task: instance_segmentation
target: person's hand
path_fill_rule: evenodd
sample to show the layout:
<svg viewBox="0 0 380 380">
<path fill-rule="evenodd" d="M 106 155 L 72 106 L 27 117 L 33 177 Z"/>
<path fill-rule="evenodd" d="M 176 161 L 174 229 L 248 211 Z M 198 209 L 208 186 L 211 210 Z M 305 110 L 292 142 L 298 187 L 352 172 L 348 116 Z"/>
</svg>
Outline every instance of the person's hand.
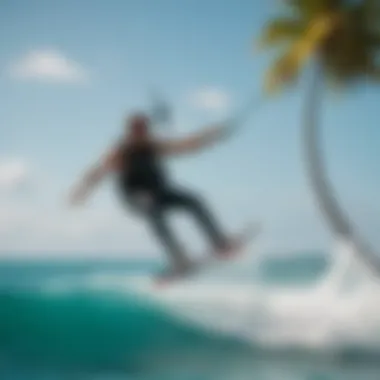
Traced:
<svg viewBox="0 0 380 380">
<path fill-rule="evenodd" d="M 235 128 L 229 123 L 223 123 L 218 124 L 215 124 L 206 129 L 203 133 L 199 138 L 201 142 L 202 145 L 209 145 L 218 142 L 223 141 L 229 138 L 235 130 Z"/>
<path fill-rule="evenodd" d="M 85 192 L 83 189 L 79 188 L 78 189 L 74 189 L 69 196 L 68 203 L 69 206 L 74 207 L 79 206 L 84 203 L 86 197 L 85 196 Z"/>
<path fill-rule="evenodd" d="M 217 134 L 219 138 L 223 140 L 231 137 L 235 131 L 235 130 L 234 126 L 230 123 L 224 123 L 217 126 Z"/>
</svg>

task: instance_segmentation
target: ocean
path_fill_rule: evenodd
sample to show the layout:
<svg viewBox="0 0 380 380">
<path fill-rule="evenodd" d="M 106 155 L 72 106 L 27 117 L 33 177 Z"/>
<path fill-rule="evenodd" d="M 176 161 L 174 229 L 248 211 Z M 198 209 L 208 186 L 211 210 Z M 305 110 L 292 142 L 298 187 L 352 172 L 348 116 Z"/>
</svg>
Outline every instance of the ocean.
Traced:
<svg viewBox="0 0 380 380">
<path fill-rule="evenodd" d="M 0 380 L 58 380 L 63 379 L 130 380 L 217 380 L 380 380 L 380 283 L 363 264 L 347 243 L 339 243 L 329 252 L 298 252 L 276 255 L 251 251 L 237 261 L 212 266 L 197 276 L 161 289 L 153 285 L 151 276 L 161 265 L 158 261 L 109 259 L 95 260 L 1 260 L 0 265 Z"/>
</svg>

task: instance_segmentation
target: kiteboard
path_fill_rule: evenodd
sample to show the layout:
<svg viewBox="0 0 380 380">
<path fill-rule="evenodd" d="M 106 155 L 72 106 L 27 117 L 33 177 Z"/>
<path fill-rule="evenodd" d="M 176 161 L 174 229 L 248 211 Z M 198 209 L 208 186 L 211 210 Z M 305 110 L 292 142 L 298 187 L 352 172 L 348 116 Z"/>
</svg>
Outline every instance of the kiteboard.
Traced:
<svg viewBox="0 0 380 380">
<path fill-rule="evenodd" d="M 254 239 L 258 237 L 261 231 L 261 225 L 258 223 L 247 225 L 235 238 L 236 243 L 236 248 L 221 254 L 214 251 L 209 252 L 205 257 L 192 261 L 186 270 L 179 270 L 173 266 L 164 271 L 154 275 L 154 281 L 157 286 L 163 286 L 190 278 L 206 269 L 215 265 L 223 261 L 230 261 L 238 258 L 247 252 L 247 247 Z"/>
</svg>

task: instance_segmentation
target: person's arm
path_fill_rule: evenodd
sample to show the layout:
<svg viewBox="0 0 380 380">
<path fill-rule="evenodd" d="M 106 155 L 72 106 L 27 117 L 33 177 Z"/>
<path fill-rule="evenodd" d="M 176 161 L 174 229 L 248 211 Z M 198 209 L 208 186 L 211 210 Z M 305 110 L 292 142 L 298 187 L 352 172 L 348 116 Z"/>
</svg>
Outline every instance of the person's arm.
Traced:
<svg viewBox="0 0 380 380">
<path fill-rule="evenodd" d="M 106 154 L 104 158 L 100 160 L 100 162 L 89 169 L 85 173 L 81 180 L 78 184 L 74 189 L 70 195 L 70 203 L 74 205 L 84 201 L 89 195 L 104 179 L 108 174 L 118 169 L 120 161 L 120 148 L 116 147 Z"/>
<path fill-rule="evenodd" d="M 159 142 L 159 149 L 161 153 L 165 155 L 178 154 L 183 154 L 195 152 L 210 146 L 219 141 L 227 137 L 231 131 L 228 126 L 220 126 L 212 127 L 208 128 L 199 133 L 193 135 L 184 139 L 164 141 Z"/>
</svg>

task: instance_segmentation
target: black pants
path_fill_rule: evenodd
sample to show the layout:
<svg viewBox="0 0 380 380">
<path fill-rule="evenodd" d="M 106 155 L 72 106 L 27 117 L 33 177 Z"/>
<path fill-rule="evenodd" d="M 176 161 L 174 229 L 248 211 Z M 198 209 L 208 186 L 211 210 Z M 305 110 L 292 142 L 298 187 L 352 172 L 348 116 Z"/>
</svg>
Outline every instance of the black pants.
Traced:
<svg viewBox="0 0 380 380">
<path fill-rule="evenodd" d="M 214 218 L 201 200 L 196 196 L 188 192 L 179 190 L 167 189 L 152 193 L 147 193 L 148 197 L 147 205 L 139 210 L 142 211 L 156 235 L 160 240 L 175 263 L 185 259 L 184 252 L 175 236 L 169 227 L 167 221 L 167 212 L 171 209 L 183 209 L 192 214 L 199 224 L 214 248 L 219 249 L 225 248 L 226 239 Z M 136 205 L 136 196 L 144 194 L 138 192 L 128 198 Z"/>
</svg>

